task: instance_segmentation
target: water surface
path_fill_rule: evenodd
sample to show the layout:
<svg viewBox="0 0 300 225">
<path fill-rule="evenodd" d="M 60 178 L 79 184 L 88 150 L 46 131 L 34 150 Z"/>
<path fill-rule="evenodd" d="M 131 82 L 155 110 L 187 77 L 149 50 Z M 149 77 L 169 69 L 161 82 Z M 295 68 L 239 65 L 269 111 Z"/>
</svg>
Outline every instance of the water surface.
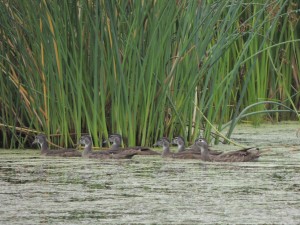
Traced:
<svg viewBox="0 0 300 225">
<path fill-rule="evenodd" d="M 116 224 L 125 223 L 168 224 L 186 224 L 213 223 L 234 224 L 238 223 L 271 224 L 299 224 L 300 218 L 300 162 L 299 139 L 296 135 L 298 124 L 289 122 L 275 125 L 270 124 L 255 128 L 249 125 L 239 125 L 235 131 L 233 138 L 242 144 L 260 146 L 265 152 L 258 162 L 244 163 L 206 163 L 195 160 L 170 160 L 154 156 L 148 157 L 137 156 L 130 160 L 96 160 L 77 158 L 50 158 L 40 157 L 38 150 L 0 150 L 0 157 L 0 216 L 0 224 L 37 224 L 41 223 L 60 224 L 105 223 Z M 234 147 L 218 145 L 215 149 L 229 149 Z"/>
</svg>

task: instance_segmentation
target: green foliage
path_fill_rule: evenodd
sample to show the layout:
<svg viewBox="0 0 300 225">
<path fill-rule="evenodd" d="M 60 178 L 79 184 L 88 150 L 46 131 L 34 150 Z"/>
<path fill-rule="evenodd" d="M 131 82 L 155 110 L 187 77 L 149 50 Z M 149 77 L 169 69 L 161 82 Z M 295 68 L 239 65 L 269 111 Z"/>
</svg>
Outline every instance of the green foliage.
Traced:
<svg viewBox="0 0 300 225">
<path fill-rule="evenodd" d="M 27 136 L 35 132 L 43 132 L 49 135 L 57 135 L 61 137 L 56 142 L 64 146 L 75 140 L 83 133 L 90 133 L 94 138 L 94 145 L 99 146 L 102 137 L 107 137 L 108 133 L 119 133 L 128 138 L 128 145 L 150 145 L 161 136 L 171 136 L 180 134 L 191 140 L 198 136 L 202 128 L 205 136 L 209 136 L 213 123 L 220 131 L 226 122 L 233 120 L 229 129 L 229 137 L 242 110 L 252 104 L 252 112 L 262 111 L 274 113 L 268 117 L 275 120 L 284 119 L 293 119 L 299 103 L 299 71 L 300 67 L 299 28 L 299 4 L 295 1 L 282 0 L 276 1 L 192 1 L 186 0 L 176 1 L 132 1 L 110 0 L 44 1 L 10 0 L 0 2 L 0 93 L 0 116 L 1 136 L 0 145 L 6 147 L 18 147 L 27 141 Z M 252 117 L 251 111 L 246 118 L 258 123 L 265 118 L 262 113 Z M 293 108 L 294 112 L 286 111 L 280 114 L 282 107 Z M 269 99 L 282 104 L 268 104 Z M 265 100 L 266 104 L 255 104 Z"/>
</svg>

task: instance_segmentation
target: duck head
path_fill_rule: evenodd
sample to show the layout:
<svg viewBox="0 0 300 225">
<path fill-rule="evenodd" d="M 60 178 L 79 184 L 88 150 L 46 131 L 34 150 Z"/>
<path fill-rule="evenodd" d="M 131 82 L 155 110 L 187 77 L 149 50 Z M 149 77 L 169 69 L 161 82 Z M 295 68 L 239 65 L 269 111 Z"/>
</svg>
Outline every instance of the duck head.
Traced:
<svg viewBox="0 0 300 225">
<path fill-rule="evenodd" d="M 37 134 L 39 135 L 36 135 L 34 140 L 32 144 L 37 144 L 41 147 L 42 151 L 46 151 L 48 149 L 48 145 L 46 135 L 42 134 Z"/>
<path fill-rule="evenodd" d="M 108 139 L 110 143 L 112 143 L 111 149 L 117 149 L 121 146 L 122 140 L 122 136 L 119 134 L 111 134 Z"/>
<path fill-rule="evenodd" d="M 185 150 L 185 142 L 183 137 L 182 136 L 178 136 L 174 138 L 173 139 L 171 143 L 177 145 L 178 147 L 178 151 L 180 152 Z"/>
<path fill-rule="evenodd" d="M 80 144 L 85 146 L 85 148 L 92 145 L 92 139 L 90 135 L 85 135 L 81 137 L 79 142 Z"/>
</svg>

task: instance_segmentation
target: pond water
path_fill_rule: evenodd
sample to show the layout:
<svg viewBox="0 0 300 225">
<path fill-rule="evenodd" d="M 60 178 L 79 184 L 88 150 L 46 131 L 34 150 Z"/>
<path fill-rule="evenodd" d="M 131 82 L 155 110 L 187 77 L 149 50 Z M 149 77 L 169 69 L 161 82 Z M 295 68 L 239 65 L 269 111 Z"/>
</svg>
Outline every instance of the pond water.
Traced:
<svg viewBox="0 0 300 225">
<path fill-rule="evenodd" d="M 134 223 L 157 224 L 197 224 L 201 223 L 214 224 L 239 224 L 243 223 L 266 224 L 300 224 L 300 149 L 299 145 L 300 139 L 296 135 L 299 124 L 294 122 L 273 125 L 269 124 L 255 128 L 249 125 L 238 125 L 232 138 L 242 144 L 259 146 L 264 152 L 258 162 L 242 163 L 210 163 L 193 160 L 175 160 L 165 159 L 155 156 L 136 156 L 131 160 L 95 160 L 79 158 L 62 158 L 40 157 L 38 150 L 0 150 L 0 224 L 37 224 L 41 223 L 60 224 L 91 224 L 95 223 L 116 224 L 130 224 Z M 234 147 L 230 146 L 216 145 L 214 149 L 228 149 Z"/>
</svg>

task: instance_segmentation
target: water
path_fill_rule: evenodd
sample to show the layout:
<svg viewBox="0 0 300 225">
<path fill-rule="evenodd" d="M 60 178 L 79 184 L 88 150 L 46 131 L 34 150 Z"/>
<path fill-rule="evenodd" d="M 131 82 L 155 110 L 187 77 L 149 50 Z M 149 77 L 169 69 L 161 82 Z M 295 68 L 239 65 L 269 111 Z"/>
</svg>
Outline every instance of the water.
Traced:
<svg viewBox="0 0 300 225">
<path fill-rule="evenodd" d="M 186 224 L 213 223 L 234 224 L 238 223 L 267 224 L 300 224 L 300 153 L 298 145 L 300 140 L 296 137 L 297 123 L 283 123 L 278 125 L 267 125 L 256 128 L 244 125 L 239 127 L 235 130 L 234 139 L 244 144 L 260 146 L 265 152 L 258 162 L 244 163 L 205 163 L 195 160 L 178 160 L 164 159 L 154 156 L 147 157 L 139 156 L 135 157 L 131 160 L 96 160 L 77 158 L 41 158 L 37 150 L 0 150 L 0 224 L 37 224 L 41 223 L 60 224 L 83 224 L 100 223 L 121 224 L 143 223 L 150 224 Z M 214 147 L 218 149 L 231 148 L 233 147 L 219 145 Z"/>
</svg>

